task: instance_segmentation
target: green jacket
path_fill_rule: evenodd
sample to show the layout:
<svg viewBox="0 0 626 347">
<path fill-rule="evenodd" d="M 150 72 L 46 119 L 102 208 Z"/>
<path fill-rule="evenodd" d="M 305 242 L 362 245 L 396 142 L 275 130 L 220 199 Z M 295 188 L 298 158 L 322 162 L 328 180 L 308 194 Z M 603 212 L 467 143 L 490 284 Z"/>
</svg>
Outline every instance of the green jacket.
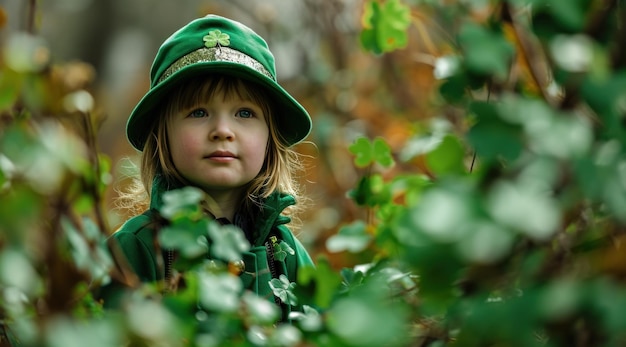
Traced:
<svg viewBox="0 0 626 347">
<path fill-rule="evenodd" d="M 291 219 L 281 214 L 284 209 L 295 203 L 295 199 L 290 195 L 275 193 L 266 199 L 247 235 L 251 245 L 250 250 L 243 253 L 243 259 L 245 266 L 245 270 L 240 276 L 244 287 L 273 302 L 276 301 L 268 282 L 273 278 L 283 274 L 287 276 L 291 282 L 296 282 L 298 269 L 303 266 L 314 266 L 310 256 L 299 241 L 285 225 Z M 131 218 L 116 232 L 112 235 L 109 241 L 117 244 L 125 256 L 128 263 L 142 282 L 152 282 L 162 280 L 165 276 L 163 266 L 159 269 L 157 257 L 161 257 L 162 264 L 166 264 L 167 260 L 163 258 L 163 254 L 157 254 L 154 245 L 154 236 L 155 230 L 158 225 L 158 216 L 157 209 L 161 204 L 162 189 L 153 189 L 151 208 L 143 214 Z M 271 262 L 268 257 L 268 248 L 272 253 L 271 240 L 272 236 L 276 236 L 278 242 L 284 241 L 295 251 L 295 255 L 289 255 L 282 261 L 275 260 Z M 120 295 L 116 291 L 115 285 L 103 287 L 100 296 L 104 301 L 104 306 L 116 306 Z M 292 308 L 282 305 L 284 319 Z"/>
</svg>

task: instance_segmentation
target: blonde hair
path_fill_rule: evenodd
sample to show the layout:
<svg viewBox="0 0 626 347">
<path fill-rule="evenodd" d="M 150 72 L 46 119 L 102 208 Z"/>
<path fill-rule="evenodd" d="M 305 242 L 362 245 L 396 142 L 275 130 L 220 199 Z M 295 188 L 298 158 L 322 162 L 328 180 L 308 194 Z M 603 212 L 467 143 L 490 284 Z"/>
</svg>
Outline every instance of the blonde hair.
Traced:
<svg viewBox="0 0 626 347">
<path fill-rule="evenodd" d="M 167 122 L 171 115 L 180 110 L 192 107 L 204 100 L 211 99 L 216 92 L 223 92 L 226 98 L 234 94 L 242 99 L 254 102 L 261 107 L 265 115 L 269 130 L 269 138 L 263 166 L 260 172 L 249 184 L 241 207 L 245 213 L 251 213 L 254 206 L 259 206 L 263 200 L 276 191 L 293 196 L 297 201 L 301 201 L 299 185 L 296 179 L 296 173 L 302 170 L 300 156 L 294 149 L 287 145 L 278 131 L 272 111 L 271 101 L 262 90 L 253 83 L 229 76 L 219 75 L 207 75 L 193 78 L 174 88 L 167 99 L 162 102 L 160 109 L 156 115 L 157 119 L 153 124 L 143 150 L 140 167 L 140 177 L 136 177 L 126 191 L 119 194 L 118 206 L 130 210 L 134 214 L 143 213 L 150 205 L 151 188 L 158 175 L 168 187 L 189 185 L 188 181 L 175 169 L 169 148 L 167 130 Z M 286 212 L 293 218 L 303 204 L 299 204 L 289 208 Z"/>
</svg>

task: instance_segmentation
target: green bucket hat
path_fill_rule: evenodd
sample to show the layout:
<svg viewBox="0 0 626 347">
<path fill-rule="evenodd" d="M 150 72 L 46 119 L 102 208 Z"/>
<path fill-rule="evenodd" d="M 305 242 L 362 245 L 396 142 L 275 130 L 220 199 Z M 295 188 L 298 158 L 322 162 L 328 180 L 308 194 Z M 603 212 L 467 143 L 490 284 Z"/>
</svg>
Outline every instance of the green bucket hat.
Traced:
<svg viewBox="0 0 626 347">
<path fill-rule="evenodd" d="M 192 21 L 171 35 L 160 47 L 151 67 L 151 84 L 150 89 L 135 107 L 130 116 L 126 127 L 128 140 L 138 150 L 142 150 L 148 136 L 149 129 L 158 116 L 157 107 L 175 85 L 187 78 L 204 74 L 217 73 L 236 77 L 253 82 L 265 89 L 272 102 L 274 115 L 279 132 L 289 146 L 295 144 L 306 138 L 311 130 L 311 118 L 305 109 L 287 92 L 277 83 L 274 57 L 264 39 L 243 24 L 220 16 L 210 15 Z"/>
</svg>

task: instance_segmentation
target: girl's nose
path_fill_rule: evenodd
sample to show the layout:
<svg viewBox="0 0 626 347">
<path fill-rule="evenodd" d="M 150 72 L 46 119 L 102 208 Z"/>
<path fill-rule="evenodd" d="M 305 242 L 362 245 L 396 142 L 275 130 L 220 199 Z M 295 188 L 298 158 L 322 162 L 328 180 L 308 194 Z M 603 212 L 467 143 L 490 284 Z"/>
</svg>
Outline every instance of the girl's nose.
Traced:
<svg viewBox="0 0 626 347">
<path fill-rule="evenodd" d="M 211 140 L 217 141 L 226 140 L 230 140 L 234 139 L 234 133 L 231 125 L 227 117 L 216 117 L 211 129 L 210 136 Z"/>
</svg>

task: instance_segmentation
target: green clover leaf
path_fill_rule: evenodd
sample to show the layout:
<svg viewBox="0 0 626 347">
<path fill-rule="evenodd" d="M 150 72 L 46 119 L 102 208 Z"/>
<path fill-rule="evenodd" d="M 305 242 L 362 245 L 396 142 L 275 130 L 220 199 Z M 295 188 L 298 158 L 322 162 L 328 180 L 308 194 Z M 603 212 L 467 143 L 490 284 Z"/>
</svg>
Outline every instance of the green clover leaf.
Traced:
<svg viewBox="0 0 626 347">
<path fill-rule="evenodd" d="M 367 138 L 361 137 L 356 140 L 349 148 L 350 152 L 355 155 L 355 165 L 359 167 L 366 167 L 373 163 L 377 163 L 385 167 L 393 166 L 394 162 L 389 145 L 381 138 L 377 138 L 371 143 Z"/>
<path fill-rule="evenodd" d="M 338 233 L 327 239 L 326 246 L 329 251 L 333 253 L 346 250 L 353 253 L 361 252 L 367 248 L 372 240 L 372 236 L 367 231 L 367 225 L 362 221 L 357 221 L 349 225 L 341 227 Z"/>
<path fill-rule="evenodd" d="M 489 29 L 480 25 L 467 23 L 460 30 L 458 37 L 460 46 L 464 53 L 465 66 L 467 66 L 468 71 L 481 76 L 495 76 L 501 80 L 506 79 L 509 73 L 509 63 L 513 58 L 515 53 L 515 49 L 505 37 L 503 33 Z"/>
<path fill-rule="evenodd" d="M 213 244 L 212 245 L 213 254 L 219 258 L 228 261 L 235 261 L 242 258 L 242 253 L 250 249 L 250 245 L 243 233 L 241 229 L 233 225 L 220 225 L 216 222 L 211 222 L 208 227 L 208 233 Z"/>
<path fill-rule="evenodd" d="M 181 256 L 186 259 L 195 259 L 204 257 L 208 251 L 208 242 L 206 238 L 206 221 L 194 221 L 186 219 L 181 219 L 163 228 L 158 237 L 162 247 L 179 251 Z"/>
<path fill-rule="evenodd" d="M 230 37 L 227 33 L 223 33 L 219 30 L 214 30 L 209 32 L 209 34 L 204 36 L 203 39 L 207 48 L 210 48 L 218 46 L 230 46 Z"/>
<path fill-rule="evenodd" d="M 352 152 L 355 156 L 354 162 L 356 166 L 361 167 L 365 167 L 369 165 L 372 161 L 371 150 L 371 146 L 370 141 L 366 138 L 361 137 L 356 140 L 349 148 L 350 152 Z"/>
<path fill-rule="evenodd" d="M 285 260 L 288 254 L 290 255 L 294 255 L 295 251 L 291 248 L 291 246 L 284 241 L 279 242 L 281 243 L 275 244 L 273 245 L 274 255 L 275 260 L 280 261 L 282 261 L 281 262 Z"/>
<path fill-rule="evenodd" d="M 410 7 L 398 0 L 391 0 L 383 3 L 372 1 L 366 3 L 362 19 L 364 26 L 360 39 L 361 43 L 364 48 L 377 54 L 393 51 L 407 46 L 408 40 L 407 30 L 411 22 Z"/>
<path fill-rule="evenodd" d="M 174 190 L 168 191 L 163 194 L 163 204 L 160 210 L 161 215 L 171 221 L 174 221 L 183 218 L 197 219 L 201 215 L 200 202 L 203 198 L 203 192 L 197 188 L 189 186 L 183 188 Z"/>
<path fill-rule="evenodd" d="M 242 302 L 245 306 L 247 315 L 246 319 L 249 320 L 255 324 L 273 324 L 280 316 L 280 312 L 277 306 L 272 302 L 270 302 L 264 298 L 260 297 L 249 291 L 245 291 L 242 297 Z"/>
<path fill-rule="evenodd" d="M 375 174 L 370 176 L 363 176 L 359 181 L 356 187 L 348 192 L 348 196 L 361 206 L 368 206 L 372 207 L 377 206 L 382 206 L 390 202 L 392 198 L 392 187 L 384 181 L 383 177 L 379 174 Z"/>
<path fill-rule="evenodd" d="M 240 294 L 243 289 L 242 281 L 237 277 L 227 273 L 218 273 L 202 272 L 198 274 L 198 287 L 199 302 L 200 306 L 206 309 L 213 310 L 220 312 L 235 312 L 240 304 Z"/>
<path fill-rule="evenodd" d="M 317 258 L 316 267 L 306 266 L 298 270 L 298 282 L 305 287 L 311 288 L 315 288 L 314 295 L 314 303 L 316 307 L 323 310 L 330 307 L 332 301 L 336 294 L 340 289 L 342 285 L 342 279 L 338 273 L 332 268 L 327 257 L 322 255 Z"/>
<path fill-rule="evenodd" d="M 322 329 L 322 317 L 317 310 L 307 305 L 303 305 L 303 312 L 293 311 L 289 313 L 289 319 L 299 322 L 300 327 L 305 331 L 318 331 Z"/>
<path fill-rule="evenodd" d="M 280 298 L 282 302 L 291 305 L 297 305 L 297 298 L 293 291 L 296 285 L 296 283 L 290 281 L 285 275 L 281 274 L 278 279 L 274 277 L 269 283 L 274 295 L 279 298 Z"/>
</svg>

